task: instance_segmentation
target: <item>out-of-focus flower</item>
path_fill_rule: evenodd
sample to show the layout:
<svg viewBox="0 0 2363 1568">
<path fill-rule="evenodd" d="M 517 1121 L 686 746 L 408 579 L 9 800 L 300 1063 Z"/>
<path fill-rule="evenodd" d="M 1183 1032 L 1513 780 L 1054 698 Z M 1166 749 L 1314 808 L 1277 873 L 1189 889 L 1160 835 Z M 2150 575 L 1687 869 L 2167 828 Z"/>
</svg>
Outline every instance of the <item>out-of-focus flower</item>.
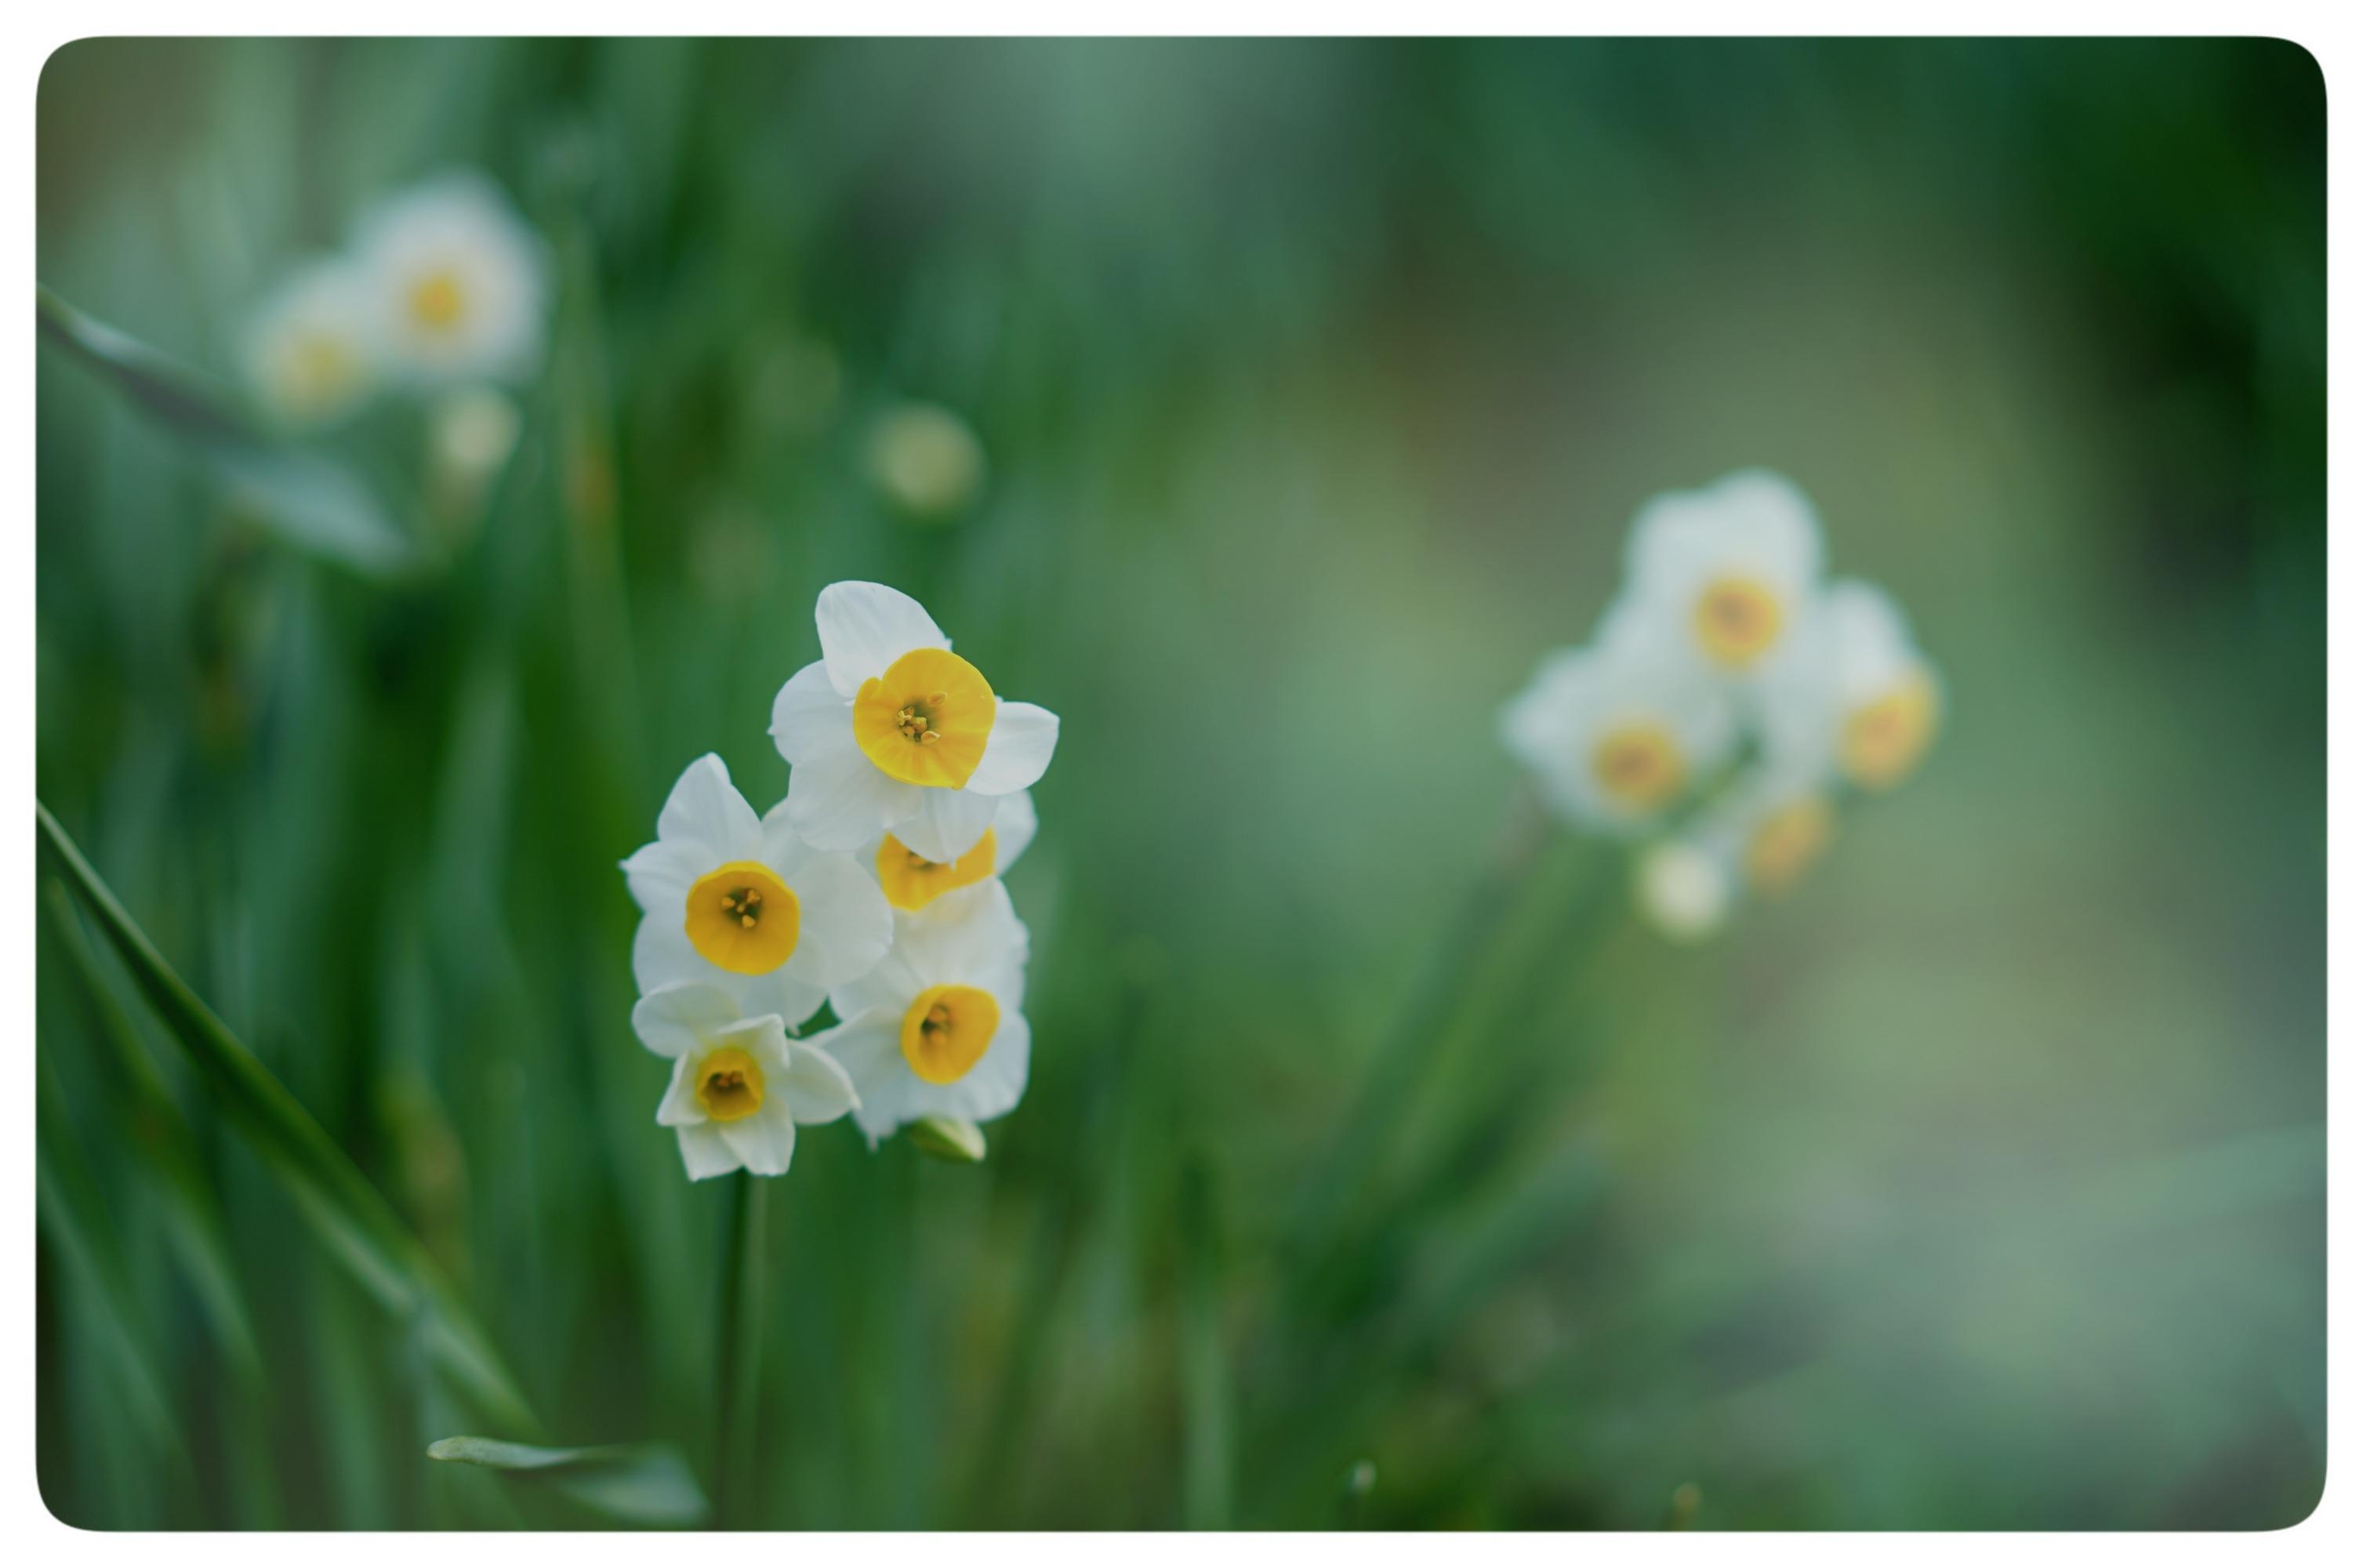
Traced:
<svg viewBox="0 0 2363 1568">
<path fill-rule="evenodd" d="M 490 487 L 509 461 L 521 433 L 521 417 L 515 398 L 496 386 L 473 384 L 452 388 L 438 396 L 427 410 L 428 484 L 438 515 L 454 528 L 471 526 Z"/>
<path fill-rule="evenodd" d="M 479 173 L 461 171 L 438 176 L 383 200 L 364 215 L 355 231 L 354 256 L 378 295 L 389 362 L 397 374 L 423 386 L 486 380 L 506 382 L 526 379 L 539 368 L 545 350 L 550 267 L 546 248 L 496 184 Z"/>
<path fill-rule="evenodd" d="M 1831 586 L 1823 611 L 1832 651 L 1838 704 L 1837 762 L 1845 776 L 1860 788 L 1876 791 L 1893 787 L 1915 769 L 1934 740 L 1941 721 L 1942 686 L 1935 670 L 1914 646 L 1903 613 L 1885 592 L 1865 582 L 1844 581 Z"/>
<path fill-rule="evenodd" d="M 1624 599 L 1611 611 L 1611 623 L 1632 619 L 1659 623 L 1683 650 L 1714 673 L 1731 677 L 1762 673 L 1796 643 L 1821 570 L 1821 532 L 1810 504 L 1790 482 L 1767 471 L 1748 469 L 1698 490 L 1664 494 L 1648 502 L 1636 518 L 1627 550 L 1627 579 Z"/>
<path fill-rule="evenodd" d="M 950 410 L 934 404 L 908 402 L 881 415 L 869 431 L 865 460 L 872 481 L 896 507 L 918 519 L 944 519 L 968 506 L 981 489 L 986 468 L 982 445 L 966 422 Z"/>
<path fill-rule="evenodd" d="M 381 371 L 381 327 L 375 295 L 365 274 L 339 258 L 311 261 L 284 278 L 254 312 L 244 335 L 240 355 L 246 377 L 260 403 L 275 421 L 296 428 L 331 425 L 354 411 L 374 389 Z"/>
<path fill-rule="evenodd" d="M 1639 907 L 1651 923 L 1670 939 L 1684 942 L 1700 941 L 1721 929 L 1728 915 L 1733 895 L 1731 873 L 1723 858 L 1699 843 L 1677 838 L 1654 845 L 1640 856 L 1636 867 L 1635 890 Z"/>
<path fill-rule="evenodd" d="M 1836 834 L 1836 813 L 1821 778 L 1792 769 L 1767 768 L 1738 783 L 1728 796 L 1717 802 L 1700 837 L 1708 849 L 1738 866 L 1752 892 L 1775 896 L 1788 890 L 1824 856 Z"/>
<path fill-rule="evenodd" d="M 634 941 L 633 972 L 644 994 L 673 982 L 693 981 L 719 987 L 736 998 L 740 1017 L 775 1011 L 793 1024 L 816 1011 L 827 989 L 860 974 L 877 962 L 892 940 L 892 915 L 879 888 L 846 853 L 816 851 L 792 832 L 780 807 L 760 820 L 730 782 L 727 767 L 710 752 L 689 764 L 659 815 L 658 838 L 621 864 L 632 895 L 645 912 Z"/>
<path fill-rule="evenodd" d="M 1503 707 L 1498 725 L 1502 744 L 1533 772 L 1551 808 L 1575 824 L 1616 833 L 1640 831 L 1658 820 L 1730 756 L 1737 735 L 1732 697 L 1714 682 L 1703 679 L 1661 627 L 1634 619 L 1590 646 L 1555 651 L 1544 658 L 1525 688 Z"/>
<path fill-rule="evenodd" d="M 953 862 L 928 861 L 889 833 L 858 857 L 873 871 L 890 905 L 898 910 L 919 911 L 946 894 L 1005 873 L 1024 852 L 1035 835 L 1038 822 L 1029 792 L 1020 791 L 1000 797 L 992 824 L 975 845 Z"/>
<path fill-rule="evenodd" d="M 847 581 L 823 589 L 815 613 L 824 658 L 801 670 L 783 685 L 774 701 L 771 734 L 793 769 L 785 813 L 798 835 L 822 849 L 851 851 L 890 832 L 909 850 L 936 863 L 960 862 L 993 824 L 1001 798 L 1033 786 L 1048 765 L 1059 733 L 1059 717 L 1036 705 L 1003 701 L 975 667 L 950 651 L 950 642 L 915 600 L 880 584 Z"/>
<path fill-rule="evenodd" d="M 829 1055 L 788 1037 L 781 1016 L 743 1017 L 738 998 L 723 987 L 679 982 L 653 989 L 634 1007 L 633 1027 L 647 1049 L 673 1062 L 672 1076 L 656 1116 L 660 1125 L 674 1128 L 687 1173 L 695 1181 L 744 1168 L 755 1175 L 779 1175 L 790 1169 L 797 1125 L 831 1122 L 857 1106 L 857 1095 L 844 1069 Z"/>
<path fill-rule="evenodd" d="M 1031 1032 L 1022 1009 L 1027 934 L 1000 881 L 991 880 L 945 895 L 918 913 L 897 913 L 893 947 L 871 973 L 831 991 L 831 1003 L 844 1022 L 813 1038 L 812 1044 L 841 1062 L 861 1100 L 855 1119 L 873 1143 L 904 1124 L 928 1115 L 982 1122 L 1014 1109 L 1026 1086 Z"/>
</svg>

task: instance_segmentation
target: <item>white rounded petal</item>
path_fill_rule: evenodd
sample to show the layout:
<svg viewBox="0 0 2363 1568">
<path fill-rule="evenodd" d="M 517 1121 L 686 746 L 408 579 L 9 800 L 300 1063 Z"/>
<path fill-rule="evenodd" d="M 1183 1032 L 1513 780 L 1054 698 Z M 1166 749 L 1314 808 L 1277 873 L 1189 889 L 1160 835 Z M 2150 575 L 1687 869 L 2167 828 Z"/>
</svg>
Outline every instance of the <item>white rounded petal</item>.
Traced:
<svg viewBox="0 0 2363 1568">
<path fill-rule="evenodd" d="M 643 911 L 682 910 L 690 885 L 719 863 L 707 859 L 704 853 L 684 843 L 668 843 L 660 840 L 646 845 L 620 864 L 632 896 Z"/>
<path fill-rule="evenodd" d="M 994 820 L 997 798 L 966 789 L 904 787 L 915 789 L 921 797 L 915 815 L 890 828 L 896 837 L 909 849 L 929 860 L 940 862 L 955 862 L 973 847 Z"/>
<path fill-rule="evenodd" d="M 774 866 L 799 901 L 798 944 L 782 970 L 792 979 L 823 989 L 854 979 L 874 968 L 893 940 L 893 912 L 880 886 L 849 855 L 814 850 L 799 843 Z"/>
<path fill-rule="evenodd" d="M 737 975 L 714 967 L 712 983 L 737 996 L 743 1016 L 775 1015 L 788 1027 L 799 1027 L 817 1011 L 826 995 L 822 988 L 793 977 L 791 964 L 785 964 L 767 974 L 756 976 Z"/>
<path fill-rule="evenodd" d="M 741 1160 L 724 1140 L 716 1125 L 709 1122 L 692 1126 L 682 1126 L 676 1129 L 679 1146 L 688 1175 L 694 1181 L 727 1173 L 740 1167 Z"/>
<path fill-rule="evenodd" d="M 864 681 L 877 676 L 903 654 L 920 648 L 948 649 L 952 645 L 917 601 L 893 588 L 873 583 L 854 581 L 831 584 L 820 593 L 815 617 L 829 677 L 839 695 L 849 700 L 856 695 Z"/>
<path fill-rule="evenodd" d="M 913 1086 L 903 1121 L 931 1114 L 962 1118 L 982 1122 L 1007 1114 L 1022 1100 L 1030 1070 L 1030 1024 L 1012 1000 L 1004 997 L 998 1027 L 985 1053 L 959 1081 L 946 1084 L 932 1084 L 909 1074 Z"/>
<path fill-rule="evenodd" d="M 730 1151 L 752 1175 L 771 1176 L 784 1174 L 790 1167 L 795 1142 L 795 1121 L 785 1095 L 767 1092 L 762 1105 L 754 1114 L 736 1120 L 713 1124 Z"/>
<path fill-rule="evenodd" d="M 717 756 L 709 752 L 689 764 L 668 796 L 658 819 L 659 841 L 681 847 L 684 856 L 704 855 L 706 871 L 731 861 L 755 858 L 761 847 L 760 821 L 732 783 L 727 767 Z"/>
<path fill-rule="evenodd" d="M 635 1005 L 632 1017 L 633 1030 L 648 1049 L 661 1056 L 679 1057 L 699 1050 L 720 1030 L 744 1018 L 738 1000 L 724 988 L 697 983 L 673 983 L 652 989 Z"/>
<path fill-rule="evenodd" d="M 656 1118 L 659 1126 L 683 1127 L 702 1124 L 707 1119 L 703 1106 L 695 1097 L 692 1077 L 698 1053 L 675 1056 L 666 1093 L 660 1100 Z"/>
<path fill-rule="evenodd" d="M 993 824 L 996 853 L 995 875 L 1005 874 L 1034 840 L 1037 827 L 1037 817 L 1029 791 L 1020 790 L 999 797 Z"/>
<path fill-rule="evenodd" d="M 785 807 L 788 821 L 797 835 L 816 848 L 848 852 L 888 831 L 895 831 L 922 809 L 921 795 L 956 793 L 928 790 L 888 777 L 861 751 L 848 729 L 839 744 L 833 742 L 815 748 L 793 768 Z"/>
<path fill-rule="evenodd" d="M 797 671 L 775 695 L 769 730 L 781 754 L 792 766 L 801 763 L 807 756 L 837 740 L 852 746 L 851 699 L 836 690 L 825 662 L 815 662 Z"/>
<path fill-rule="evenodd" d="M 808 1043 L 791 1041 L 786 1048 L 786 1067 L 782 1088 L 790 1104 L 795 1121 L 815 1125 L 833 1121 L 853 1110 L 860 1099 L 844 1067 L 832 1056 Z"/>
<path fill-rule="evenodd" d="M 897 942 L 871 971 L 830 989 L 829 1003 L 841 1019 L 871 1010 L 890 1010 L 898 1020 L 926 985 Z M 908 917 L 897 914 L 895 924 L 898 936 Z"/>
<path fill-rule="evenodd" d="M 965 785 L 968 792 L 995 796 L 1031 787 L 1048 768 L 1058 740 L 1059 721 L 1055 714 L 1030 703 L 998 701 L 984 754 Z"/>
<path fill-rule="evenodd" d="M 701 984 L 726 987 L 732 977 L 698 953 L 687 937 L 682 913 L 678 907 L 671 914 L 657 909 L 644 915 L 635 932 L 632 952 L 632 966 L 637 988 L 645 994 L 676 984 Z"/>
<path fill-rule="evenodd" d="M 1029 937 L 1004 884 L 995 878 L 940 895 L 923 909 L 898 917 L 896 951 L 925 985 L 950 984 L 975 985 L 1016 1001 L 1022 999 L 1023 972 L 1028 954 Z"/>
<path fill-rule="evenodd" d="M 911 1086 L 919 1082 L 901 1055 L 901 1012 L 879 1008 L 854 1014 L 840 1024 L 804 1043 L 828 1055 L 842 1068 L 859 1102 L 852 1113 L 858 1125 L 872 1143 L 892 1133 L 903 1119 Z"/>
</svg>

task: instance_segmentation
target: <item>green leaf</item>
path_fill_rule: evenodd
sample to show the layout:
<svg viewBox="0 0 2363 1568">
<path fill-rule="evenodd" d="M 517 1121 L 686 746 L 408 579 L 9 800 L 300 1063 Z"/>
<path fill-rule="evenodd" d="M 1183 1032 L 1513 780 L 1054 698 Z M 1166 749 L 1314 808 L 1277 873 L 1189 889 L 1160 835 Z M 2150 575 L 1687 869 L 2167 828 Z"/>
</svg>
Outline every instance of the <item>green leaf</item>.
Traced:
<svg viewBox="0 0 2363 1568">
<path fill-rule="evenodd" d="M 172 969 L 50 813 L 36 802 L 42 847 L 87 906 L 166 1030 L 188 1052 L 202 1080 L 332 1251 L 386 1311 L 416 1327 L 431 1364 L 490 1422 L 534 1437 L 543 1430 L 499 1355 L 419 1242 L 360 1169 L 272 1073 Z"/>
<path fill-rule="evenodd" d="M 908 1134 L 914 1145 L 923 1152 L 952 1162 L 979 1163 L 984 1160 L 988 1150 L 982 1130 L 972 1121 L 950 1117 L 928 1116 L 911 1123 Z"/>
<path fill-rule="evenodd" d="M 426 1451 L 432 1460 L 492 1468 L 518 1480 L 542 1484 L 594 1510 L 623 1521 L 660 1526 L 686 1526 L 704 1522 L 708 1504 L 682 1454 L 669 1444 L 632 1444 L 566 1449 L 538 1447 L 474 1436 L 456 1436 L 434 1441 Z"/>
<path fill-rule="evenodd" d="M 134 339 L 83 314 L 44 289 L 38 295 L 39 324 L 43 336 L 85 365 L 183 441 L 286 543 L 372 578 L 389 579 L 416 573 L 427 563 L 416 541 L 393 520 L 369 489 L 346 468 L 319 455 L 271 439 L 234 410 L 228 396 L 201 375 Z"/>
</svg>

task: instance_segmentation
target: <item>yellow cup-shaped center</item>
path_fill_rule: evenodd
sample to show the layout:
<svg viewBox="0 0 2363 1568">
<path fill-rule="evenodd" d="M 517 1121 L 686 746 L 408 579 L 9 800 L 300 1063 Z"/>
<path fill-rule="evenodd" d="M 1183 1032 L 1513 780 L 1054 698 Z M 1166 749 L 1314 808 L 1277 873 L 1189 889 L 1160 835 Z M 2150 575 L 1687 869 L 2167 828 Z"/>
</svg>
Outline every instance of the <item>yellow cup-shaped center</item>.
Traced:
<svg viewBox="0 0 2363 1568">
<path fill-rule="evenodd" d="M 1603 793 L 1616 805 L 1632 811 L 1655 811 L 1670 803 L 1682 790 L 1687 772 L 1681 750 L 1668 728 L 1653 721 L 1636 721 L 1616 726 L 1603 732 L 1595 742 L 1591 760 L 1593 774 Z"/>
<path fill-rule="evenodd" d="M 695 1068 L 695 1096 L 710 1119 L 727 1123 L 753 1115 L 761 1108 L 766 1086 L 762 1071 L 751 1054 L 737 1047 L 720 1047 L 706 1052 Z"/>
<path fill-rule="evenodd" d="M 852 723 L 858 744 L 880 769 L 897 780 L 926 787 L 963 787 L 982 759 L 996 714 L 996 698 L 985 678 L 969 662 L 946 650 L 920 649 L 903 654 L 880 676 L 864 682 L 854 701 Z"/>
<path fill-rule="evenodd" d="M 1763 584 L 1747 576 L 1725 576 L 1708 583 L 1694 606 L 1693 624 L 1701 646 L 1710 659 L 1727 669 L 1744 669 L 1757 661 L 1780 636 L 1785 618 L 1781 598 Z"/>
<path fill-rule="evenodd" d="M 749 975 L 767 974 L 789 960 L 796 949 L 800 929 L 800 904 L 795 895 L 767 867 L 749 861 L 728 863 L 696 881 L 686 898 L 685 931 L 694 950 L 709 962 L 731 973 Z"/>
<path fill-rule="evenodd" d="M 915 1073 L 926 1082 L 943 1085 L 959 1081 L 980 1061 L 990 1045 L 999 1021 L 998 1004 L 989 993 L 968 985 L 944 984 L 923 991 L 906 1012 L 901 1030 L 901 1050 Z"/>
<path fill-rule="evenodd" d="M 1746 865 L 1750 883 L 1760 891 L 1770 895 L 1785 890 L 1819 859 L 1834 836 L 1835 819 L 1829 805 L 1818 795 L 1806 796 L 1772 811 L 1756 827 L 1746 849 Z"/>
<path fill-rule="evenodd" d="M 921 909 L 946 893 L 982 881 L 995 873 L 997 854 L 994 832 L 989 828 L 975 846 L 953 862 L 931 862 L 913 851 L 890 834 L 883 839 L 876 859 L 876 871 L 889 904 L 897 908 L 911 911 Z"/>
<path fill-rule="evenodd" d="M 417 278 L 408 289 L 407 302 L 411 317 L 420 327 L 434 332 L 446 331 L 457 326 L 465 311 L 465 298 L 460 281 L 450 270 L 438 268 Z"/>
<path fill-rule="evenodd" d="M 1850 780 L 1866 790 L 1883 790 L 1899 783 L 1916 767 L 1934 738 L 1938 716 L 1935 684 L 1924 673 L 1915 673 L 1903 684 L 1852 710 L 1846 717 L 1839 750 L 1841 767 Z"/>
</svg>

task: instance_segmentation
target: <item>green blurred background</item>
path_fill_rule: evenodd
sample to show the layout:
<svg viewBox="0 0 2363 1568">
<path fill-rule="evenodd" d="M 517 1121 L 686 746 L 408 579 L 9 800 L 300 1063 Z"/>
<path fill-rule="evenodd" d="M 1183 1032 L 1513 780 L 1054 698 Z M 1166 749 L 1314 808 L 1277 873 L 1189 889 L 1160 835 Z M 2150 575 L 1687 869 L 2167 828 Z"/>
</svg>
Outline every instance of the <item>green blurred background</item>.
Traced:
<svg viewBox="0 0 2363 1568">
<path fill-rule="evenodd" d="M 1064 716 L 1037 844 L 1011 884 L 1033 933 L 1034 1082 L 978 1169 L 814 1129 L 772 1195 L 758 1523 L 798 1527 L 2256 1528 L 2296 1521 L 2320 1495 L 2324 1419 L 2324 157 L 2323 80 L 2301 49 L 2271 41 L 997 42 L 120 41 L 67 46 L 39 89 L 39 275 L 61 298 L 194 367 L 230 373 L 240 317 L 289 257 L 331 245 L 369 197 L 455 163 L 492 172 L 557 250 L 556 346 L 510 466 L 435 575 L 376 582 L 294 548 L 99 376 L 47 343 L 39 368 L 38 787 L 167 956 L 356 1158 L 453 1275 L 560 1440 L 673 1440 L 705 1465 L 725 1182 L 691 1186 L 652 1113 L 665 1073 L 629 1035 L 631 906 L 617 872 L 686 761 L 716 749 L 760 807 L 785 789 L 767 705 L 815 643 L 818 586 L 869 576 L 917 594 L 1000 687 Z M 111 959 L 98 968 L 169 1076 L 233 1266 L 206 1284 L 96 1041 L 104 1015 L 43 906 L 39 1482 L 61 1518 L 99 1527 L 598 1524 L 566 1502 L 419 1457 L 428 1440 L 482 1427 L 345 1274 L 136 1004 Z M 1613 857 L 1562 839 L 1486 878 L 1516 783 L 1491 724 L 1542 650 L 1589 631 L 1637 502 L 1752 463 L 1782 469 L 1823 508 L 1834 565 L 1892 588 L 1949 681 L 1949 728 L 1913 784 L 1854 816 L 1810 882 L 1692 951 L 1634 923 Z M 949 522 L 915 526 L 867 478 L 866 432 L 903 398 L 957 409 L 989 456 L 982 495 Z M 321 445 L 423 530 L 420 416 L 394 402 Z M 1469 994 L 1452 1027 L 1387 1032 L 1441 973 Z M 1496 935 L 1457 950 L 1473 885 L 1505 901 Z M 263 1353 L 239 1371 L 217 1325 L 243 1315 Z"/>
</svg>

